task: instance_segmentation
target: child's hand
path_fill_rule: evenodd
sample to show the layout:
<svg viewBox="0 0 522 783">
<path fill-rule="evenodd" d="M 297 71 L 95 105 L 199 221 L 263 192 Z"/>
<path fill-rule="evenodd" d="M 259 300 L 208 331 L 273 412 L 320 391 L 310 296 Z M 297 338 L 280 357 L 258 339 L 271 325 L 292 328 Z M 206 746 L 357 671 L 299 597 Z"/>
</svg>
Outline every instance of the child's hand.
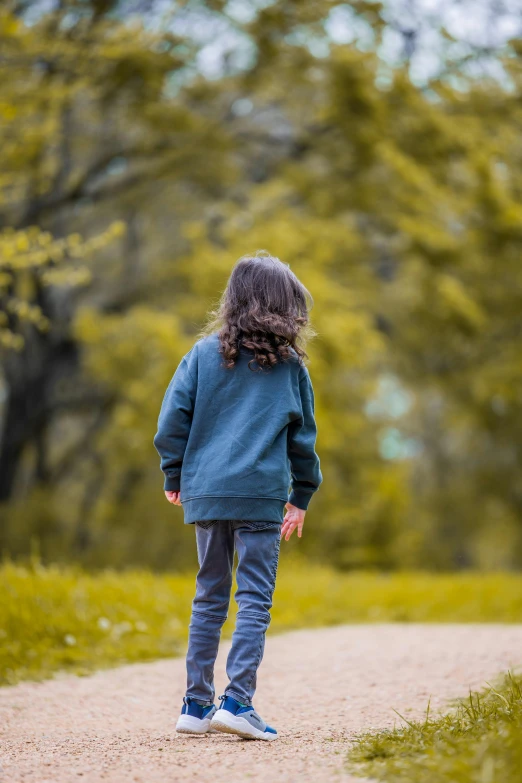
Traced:
<svg viewBox="0 0 522 783">
<path fill-rule="evenodd" d="M 169 503 L 180 506 L 182 505 L 180 498 L 180 492 L 178 491 L 165 491 L 165 495 Z"/>
<path fill-rule="evenodd" d="M 281 538 L 285 538 L 288 542 L 293 532 L 297 528 L 297 534 L 300 539 L 302 535 L 303 528 L 306 511 L 298 508 L 287 502 L 286 507 L 286 512 L 281 530 Z"/>
</svg>

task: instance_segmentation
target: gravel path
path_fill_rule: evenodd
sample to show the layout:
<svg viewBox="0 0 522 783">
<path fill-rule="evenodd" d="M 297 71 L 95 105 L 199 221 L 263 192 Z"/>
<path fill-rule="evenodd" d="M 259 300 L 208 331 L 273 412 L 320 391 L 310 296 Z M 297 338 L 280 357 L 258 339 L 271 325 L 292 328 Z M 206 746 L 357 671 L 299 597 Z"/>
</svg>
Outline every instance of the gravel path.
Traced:
<svg viewBox="0 0 522 783">
<path fill-rule="evenodd" d="M 432 709 L 443 707 L 447 698 L 465 694 L 468 688 L 480 686 L 503 670 L 522 664 L 522 626 L 466 625 L 393 625 L 348 626 L 295 632 L 269 638 L 260 674 L 260 688 L 255 707 L 280 730 L 280 739 L 274 743 L 248 742 L 228 735 L 182 736 L 172 731 L 184 691 L 184 661 L 177 659 L 121 667 L 84 678 L 65 676 L 43 683 L 28 683 L 0 690 L 0 780 L 5 783 L 69 783 L 80 780 L 90 783 L 177 783 L 211 779 L 216 783 L 239 783 L 245 779 L 267 783 L 348 783 L 355 780 L 342 769 L 350 738 L 360 730 L 392 725 L 396 719 L 393 708 L 410 716 L 422 714 L 431 695 Z M 219 688 L 224 685 L 224 645 L 217 668 Z"/>
</svg>

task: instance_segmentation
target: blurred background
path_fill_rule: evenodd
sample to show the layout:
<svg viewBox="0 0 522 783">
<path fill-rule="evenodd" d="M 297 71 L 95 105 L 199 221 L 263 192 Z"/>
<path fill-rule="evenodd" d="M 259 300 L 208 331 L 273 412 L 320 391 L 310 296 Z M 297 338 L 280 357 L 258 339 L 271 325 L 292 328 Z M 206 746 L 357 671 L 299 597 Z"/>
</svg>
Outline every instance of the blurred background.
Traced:
<svg viewBox="0 0 522 783">
<path fill-rule="evenodd" d="M 318 335 L 310 347 L 324 483 L 309 512 L 305 536 L 297 547 L 309 558 L 343 569 L 517 570 L 522 564 L 522 140 L 522 8 L 519 0 L 386 0 L 379 2 L 196 0 L 3 0 L 0 11 L 0 420 L 0 552 L 13 560 L 37 553 L 43 562 L 78 563 L 90 569 L 108 566 L 183 570 L 195 562 L 193 531 L 182 524 L 182 513 L 165 502 L 153 437 L 162 396 L 180 358 L 192 345 L 239 255 L 264 247 L 290 265 L 316 298 L 312 319 Z"/>
</svg>

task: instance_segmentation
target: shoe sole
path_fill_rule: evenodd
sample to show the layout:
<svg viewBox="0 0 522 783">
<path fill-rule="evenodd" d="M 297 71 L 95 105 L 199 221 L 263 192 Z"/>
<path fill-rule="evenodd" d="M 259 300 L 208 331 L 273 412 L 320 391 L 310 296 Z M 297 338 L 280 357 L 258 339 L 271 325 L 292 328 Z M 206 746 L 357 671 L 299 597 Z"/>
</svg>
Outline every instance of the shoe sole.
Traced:
<svg viewBox="0 0 522 783">
<path fill-rule="evenodd" d="M 201 720 L 193 716 L 187 715 L 181 715 L 178 720 L 176 726 L 176 732 L 184 734 L 201 734 L 212 733 L 213 729 L 211 727 L 211 719 L 207 718 Z"/>
<path fill-rule="evenodd" d="M 211 721 L 211 728 L 219 732 L 237 735 L 245 739 L 272 741 L 277 739 L 279 735 L 268 732 L 264 732 L 254 727 L 244 718 L 234 715 L 227 710 L 218 710 Z"/>
</svg>

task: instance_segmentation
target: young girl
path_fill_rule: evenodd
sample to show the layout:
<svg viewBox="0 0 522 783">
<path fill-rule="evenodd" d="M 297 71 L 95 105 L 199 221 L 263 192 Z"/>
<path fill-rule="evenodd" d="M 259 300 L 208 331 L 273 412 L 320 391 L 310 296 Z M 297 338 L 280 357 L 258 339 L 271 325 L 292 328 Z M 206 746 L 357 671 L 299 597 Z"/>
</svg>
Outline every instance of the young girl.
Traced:
<svg viewBox="0 0 522 783">
<path fill-rule="evenodd" d="M 183 506 L 185 524 L 195 524 L 199 569 L 190 625 L 187 659 L 187 690 L 176 731 L 201 734 L 212 729 L 254 739 L 275 740 L 278 733 L 261 719 L 252 706 L 257 670 L 262 659 L 275 582 L 281 537 L 288 541 L 296 527 L 301 538 L 306 510 L 322 479 L 315 447 L 314 399 L 303 346 L 308 324 L 309 293 L 287 266 L 269 254 L 241 258 L 234 267 L 214 321 L 181 362 L 165 394 L 154 441 L 165 477 L 164 489 L 168 502 Z M 237 618 L 226 668 L 229 682 L 218 710 L 214 706 L 214 668 L 222 627 L 229 609 L 234 550 L 237 554 Z"/>
</svg>

